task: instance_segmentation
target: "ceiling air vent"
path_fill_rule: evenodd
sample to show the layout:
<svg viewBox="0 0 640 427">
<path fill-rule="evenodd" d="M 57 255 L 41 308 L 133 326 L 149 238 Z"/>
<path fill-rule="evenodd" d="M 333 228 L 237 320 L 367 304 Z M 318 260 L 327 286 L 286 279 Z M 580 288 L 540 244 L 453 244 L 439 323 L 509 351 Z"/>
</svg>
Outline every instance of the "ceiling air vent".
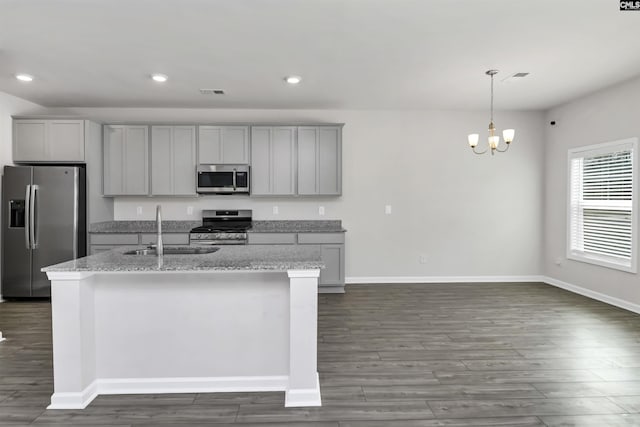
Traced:
<svg viewBox="0 0 640 427">
<path fill-rule="evenodd" d="M 527 72 L 518 72 L 509 75 L 500 81 L 504 83 L 510 83 L 519 81 L 523 78 L 528 76 L 531 73 Z"/>
<path fill-rule="evenodd" d="M 200 93 L 203 95 L 223 95 L 225 94 L 224 90 L 218 89 L 200 89 Z"/>
</svg>

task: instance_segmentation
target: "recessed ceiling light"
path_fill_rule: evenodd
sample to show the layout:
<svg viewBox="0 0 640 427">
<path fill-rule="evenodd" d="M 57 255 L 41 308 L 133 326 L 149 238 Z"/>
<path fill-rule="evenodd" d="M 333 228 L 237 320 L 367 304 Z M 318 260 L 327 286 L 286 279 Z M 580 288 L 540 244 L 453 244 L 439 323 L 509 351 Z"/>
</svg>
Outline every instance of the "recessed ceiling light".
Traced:
<svg viewBox="0 0 640 427">
<path fill-rule="evenodd" d="M 300 76 L 296 76 L 294 75 L 292 76 L 288 76 L 284 79 L 288 84 L 295 85 L 300 83 L 302 79 Z"/>
<path fill-rule="evenodd" d="M 151 74 L 151 78 L 156 82 L 162 83 L 167 81 L 168 80 L 168 76 L 164 74 L 155 73 L 157 74 Z"/>
<path fill-rule="evenodd" d="M 15 75 L 16 79 L 17 79 L 24 82 L 29 82 L 33 81 L 33 76 L 32 76 L 28 74 L 20 73 Z"/>
</svg>

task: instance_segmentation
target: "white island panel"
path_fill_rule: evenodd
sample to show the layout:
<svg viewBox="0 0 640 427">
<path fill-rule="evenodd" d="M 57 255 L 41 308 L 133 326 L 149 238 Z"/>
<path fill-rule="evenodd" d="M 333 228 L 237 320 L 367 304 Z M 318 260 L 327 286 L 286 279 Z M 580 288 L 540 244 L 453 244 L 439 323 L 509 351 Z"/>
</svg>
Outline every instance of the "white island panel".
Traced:
<svg viewBox="0 0 640 427">
<path fill-rule="evenodd" d="M 95 321 L 98 377 L 107 379 L 132 378 L 252 376 L 288 376 L 289 354 L 289 283 L 284 272 L 255 273 L 179 274 L 120 274 L 114 283 L 112 275 L 96 275 L 94 280 L 95 292 Z"/>
<path fill-rule="evenodd" d="M 260 391 L 285 391 L 285 406 L 321 406 L 321 400 L 317 369 L 317 291 L 319 271 L 321 265 L 319 247 L 297 251 L 281 247 L 269 253 L 257 249 L 223 248 L 218 254 L 189 259 L 190 267 L 176 255 L 167 255 L 156 260 L 146 258 L 136 263 L 120 249 L 45 268 L 52 285 L 54 388 L 49 409 L 84 409 L 98 394 L 178 393 Z"/>
</svg>

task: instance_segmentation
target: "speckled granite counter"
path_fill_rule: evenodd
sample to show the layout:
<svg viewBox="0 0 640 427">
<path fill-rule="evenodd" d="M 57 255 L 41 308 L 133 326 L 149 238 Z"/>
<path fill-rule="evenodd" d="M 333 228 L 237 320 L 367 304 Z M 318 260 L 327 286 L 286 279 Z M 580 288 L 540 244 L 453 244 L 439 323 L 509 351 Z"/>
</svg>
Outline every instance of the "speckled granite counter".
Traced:
<svg viewBox="0 0 640 427">
<path fill-rule="evenodd" d="M 137 272 L 180 271 L 188 272 L 203 271 L 277 271 L 319 269 L 324 267 L 321 257 L 320 247 L 313 245 L 304 246 L 274 245 L 245 246 L 223 245 L 218 251 L 210 254 L 190 255 L 165 255 L 160 258 L 153 255 L 123 255 L 132 248 L 120 248 L 43 268 L 43 272 Z"/>
<path fill-rule="evenodd" d="M 156 232 L 156 221 L 148 220 L 150 221 L 109 221 L 94 223 L 89 226 L 89 233 L 152 233 Z M 162 229 L 163 233 L 187 233 L 193 228 L 201 225 L 202 221 L 190 221 L 162 220 Z"/>
<path fill-rule="evenodd" d="M 345 232 L 340 220 L 275 220 L 271 221 L 263 220 L 254 220 L 252 227 L 248 232 L 253 233 L 322 233 Z M 152 233 L 156 231 L 156 221 L 108 221 L 91 224 L 89 228 L 89 233 Z M 193 228 L 201 225 L 201 221 L 187 221 L 167 220 L 162 222 L 163 233 L 187 233 Z"/>
<path fill-rule="evenodd" d="M 316 220 L 282 220 L 266 221 L 254 220 L 252 223 L 252 228 L 247 231 L 251 233 L 273 233 L 277 232 L 288 233 L 322 233 L 345 232 L 347 231 L 342 227 L 341 220 L 326 220 L 322 221 Z"/>
</svg>

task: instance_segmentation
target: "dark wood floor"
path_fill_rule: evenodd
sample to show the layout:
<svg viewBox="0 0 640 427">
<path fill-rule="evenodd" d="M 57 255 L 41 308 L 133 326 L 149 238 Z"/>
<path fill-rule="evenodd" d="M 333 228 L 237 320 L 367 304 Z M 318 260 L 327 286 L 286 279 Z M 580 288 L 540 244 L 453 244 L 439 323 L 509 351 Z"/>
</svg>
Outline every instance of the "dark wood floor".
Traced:
<svg viewBox="0 0 640 427">
<path fill-rule="evenodd" d="M 0 425 L 221 425 L 239 423 L 254 426 L 316 427 L 443 426 L 640 426 L 640 316 L 542 284 L 433 284 L 427 285 L 350 286 L 346 295 L 321 295 L 319 321 L 319 365 L 323 402 L 322 408 L 283 408 L 284 393 L 189 394 L 126 396 L 100 396 L 85 410 L 44 410 L 52 392 L 52 372 L 49 303 L 0 303 L 0 330 L 9 340 L 0 343 Z"/>
</svg>

